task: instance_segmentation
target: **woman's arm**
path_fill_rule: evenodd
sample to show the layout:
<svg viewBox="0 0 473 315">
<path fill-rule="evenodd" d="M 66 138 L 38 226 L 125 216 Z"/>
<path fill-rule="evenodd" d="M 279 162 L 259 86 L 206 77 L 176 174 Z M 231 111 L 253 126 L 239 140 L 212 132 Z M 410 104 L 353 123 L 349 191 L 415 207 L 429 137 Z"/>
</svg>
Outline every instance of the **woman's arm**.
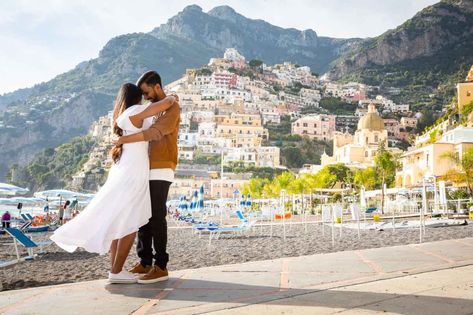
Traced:
<svg viewBox="0 0 473 315">
<path fill-rule="evenodd" d="M 119 137 L 115 136 L 112 139 L 112 143 L 115 145 L 119 145 L 129 143 L 144 141 L 157 141 L 174 130 L 179 121 L 180 111 L 179 104 L 177 100 L 176 102 L 172 104 L 170 108 L 166 110 L 166 114 L 157 119 L 155 123 L 148 129 L 144 131 L 130 135 L 123 136 Z"/>
<path fill-rule="evenodd" d="M 112 139 L 112 143 L 117 146 L 122 144 L 138 142 L 143 141 L 145 141 L 145 138 L 143 132 L 141 132 L 134 134 L 125 136 L 117 137 L 119 138 Z"/>
<path fill-rule="evenodd" d="M 169 109 L 176 100 L 177 99 L 173 96 L 168 96 L 163 99 L 163 100 L 150 104 L 146 109 L 139 113 L 135 115 L 130 116 L 129 118 L 133 125 L 138 128 L 141 128 L 144 119 L 155 115 L 168 109 Z"/>
</svg>

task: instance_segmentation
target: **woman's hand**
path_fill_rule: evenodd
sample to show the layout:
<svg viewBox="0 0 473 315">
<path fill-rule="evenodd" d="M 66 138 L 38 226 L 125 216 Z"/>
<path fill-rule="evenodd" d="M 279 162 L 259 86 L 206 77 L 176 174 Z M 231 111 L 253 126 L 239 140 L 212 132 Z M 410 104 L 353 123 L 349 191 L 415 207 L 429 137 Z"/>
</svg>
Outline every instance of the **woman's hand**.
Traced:
<svg viewBox="0 0 473 315">
<path fill-rule="evenodd" d="M 123 144 L 122 139 L 123 138 L 117 135 L 113 135 L 111 140 L 113 145 L 118 146 Z"/>
</svg>

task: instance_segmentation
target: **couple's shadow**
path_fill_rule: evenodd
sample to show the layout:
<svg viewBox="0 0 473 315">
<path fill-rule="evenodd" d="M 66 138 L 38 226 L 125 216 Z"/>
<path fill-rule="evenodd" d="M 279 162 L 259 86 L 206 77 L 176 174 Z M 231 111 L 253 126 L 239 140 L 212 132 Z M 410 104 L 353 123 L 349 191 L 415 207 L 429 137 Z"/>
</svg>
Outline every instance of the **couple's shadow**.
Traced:
<svg viewBox="0 0 473 315">
<path fill-rule="evenodd" d="M 114 285 L 110 284 L 105 287 L 107 291 L 114 294 L 143 299 L 166 301 L 166 309 L 175 309 L 205 305 L 205 307 L 213 307 L 212 303 L 216 303 L 214 307 L 222 307 L 222 303 L 236 303 L 242 306 L 253 304 L 267 304 L 285 306 L 321 307 L 337 309 L 341 308 L 376 311 L 388 312 L 406 314 L 425 314 L 426 310 L 423 306 L 430 305 L 430 309 L 437 308 L 440 312 L 443 308 L 446 312 L 454 313 L 461 311 L 473 312 L 473 305 L 470 299 L 410 294 L 353 291 L 338 288 L 321 290 L 315 289 L 282 289 L 278 286 L 266 285 L 256 285 L 195 279 L 183 280 L 179 278 L 171 278 L 166 281 L 153 284 Z"/>
</svg>

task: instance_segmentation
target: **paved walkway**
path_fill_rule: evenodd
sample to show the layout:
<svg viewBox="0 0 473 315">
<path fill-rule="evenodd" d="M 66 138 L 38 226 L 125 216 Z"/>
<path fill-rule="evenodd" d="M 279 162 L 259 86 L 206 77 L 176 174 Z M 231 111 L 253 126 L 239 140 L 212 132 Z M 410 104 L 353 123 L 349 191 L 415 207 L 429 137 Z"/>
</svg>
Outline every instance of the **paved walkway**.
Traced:
<svg viewBox="0 0 473 315">
<path fill-rule="evenodd" d="M 0 292 L 0 314 L 206 314 L 330 314 L 334 313 L 355 314 L 380 312 L 402 314 L 473 314 L 473 238 L 467 238 L 414 245 L 400 246 L 271 260 L 172 272 L 169 282 L 148 285 L 108 285 L 105 280 L 4 292 Z"/>
</svg>

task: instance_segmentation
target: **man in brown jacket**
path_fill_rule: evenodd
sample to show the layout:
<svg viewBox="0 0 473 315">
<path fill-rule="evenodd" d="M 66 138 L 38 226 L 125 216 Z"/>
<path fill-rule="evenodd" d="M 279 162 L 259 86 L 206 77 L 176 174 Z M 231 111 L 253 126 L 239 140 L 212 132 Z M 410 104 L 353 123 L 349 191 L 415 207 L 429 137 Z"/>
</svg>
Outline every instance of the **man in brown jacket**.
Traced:
<svg viewBox="0 0 473 315">
<path fill-rule="evenodd" d="M 169 188 L 174 179 L 174 171 L 176 167 L 178 158 L 178 149 L 177 145 L 180 115 L 180 109 L 178 101 L 159 117 L 155 117 L 153 125 L 148 129 L 136 134 L 120 137 L 116 143 L 128 143 L 140 141 L 150 141 L 150 188 L 152 212 L 152 216 L 147 224 L 141 227 L 138 232 L 137 253 L 140 259 L 129 271 L 136 274 L 142 274 L 137 283 L 152 283 L 168 279 L 167 265 L 169 258 L 167 251 L 167 223 L 166 219 L 167 211 L 166 204 Z M 160 101 L 166 97 L 162 87 L 161 78 L 156 71 L 148 71 L 138 79 L 137 85 L 142 90 L 144 98 L 152 102 Z"/>
</svg>

